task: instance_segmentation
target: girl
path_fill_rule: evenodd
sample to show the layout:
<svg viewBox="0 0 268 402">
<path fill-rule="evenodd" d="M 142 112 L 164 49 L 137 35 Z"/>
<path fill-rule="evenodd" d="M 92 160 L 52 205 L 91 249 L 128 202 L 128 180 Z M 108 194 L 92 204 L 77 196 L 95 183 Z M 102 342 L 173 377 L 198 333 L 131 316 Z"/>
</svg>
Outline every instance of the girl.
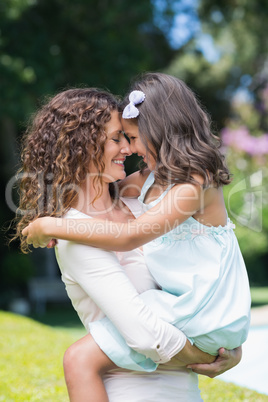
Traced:
<svg viewBox="0 0 268 402">
<path fill-rule="evenodd" d="M 145 181 L 144 175 L 136 174 L 127 179 L 124 184 L 132 195 L 141 188 L 140 200 L 145 212 L 134 222 L 119 224 L 112 222 L 108 224 L 95 219 L 72 222 L 50 218 L 44 218 L 31 224 L 23 233 L 28 236 L 28 242 L 37 245 L 45 246 L 52 237 L 70 240 L 118 251 L 129 250 L 143 245 L 146 261 L 152 275 L 165 292 L 151 290 L 143 294 L 143 299 L 166 320 L 184 331 L 189 339 L 202 350 L 216 356 L 221 345 L 231 350 L 246 341 L 249 325 L 250 300 L 248 281 L 245 266 L 233 230 L 233 226 L 227 217 L 222 194 L 222 186 L 230 183 L 229 174 L 211 131 L 208 116 L 201 108 L 191 90 L 181 81 L 173 77 L 162 74 L 146 74 L 141 80 L 135 83 L 129 96 L 129 102 L 123 110 L 122 121 L 123 127 L 131 142 L 131 150 L 143 157 L 151 172 Z M 119 349 L 117 354 L 112 354 L 107 348 L 108 330 L 116 332 L 112 324 L 107 320 L 96 322 L 91 328 L 94 338 L 101 348 L 115 363 L 125 367 Z M 106 338 L 99 335 L 104 325 L 107 330 Z M 122 342 L 118 333 L 118 345 Z"/>
</svg>

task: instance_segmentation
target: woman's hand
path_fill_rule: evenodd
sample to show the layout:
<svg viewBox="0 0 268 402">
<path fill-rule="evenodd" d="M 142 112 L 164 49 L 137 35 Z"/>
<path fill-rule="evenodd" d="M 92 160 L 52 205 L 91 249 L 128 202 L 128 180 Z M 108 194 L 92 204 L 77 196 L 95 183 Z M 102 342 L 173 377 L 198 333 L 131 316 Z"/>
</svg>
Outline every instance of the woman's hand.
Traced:
<svg viewBox="0 0 268 402">
<path fill-rule="evenodd" d="M 211 378 L 213 378 L 221 374 L 237 365 L 240 361 L 242 356 L 242 346 L 239 347 L 232 350 L 229 350 L 222 348 L 219 349 L 219 354 L 215 361 L 209 364 L 193 364 L 187 365 L 187 368 L 191 368 L 195 373 L 205 375 Z"/>
<path fill-rule="evenodd" d="M 54 218 L 47 217 L 43 217 L 37 219 L 29 224 L 26 228 L 23 229 L 22 234 L 23 236 L 27 236 L 27 242 L 28 244 L 32 244 L 34 248 L 39 248 L 37 247 L 45 248 L 48 244 L 50 248 L 54 242 L 50 242 L 52 241 L 52 237 L 47 233 L 47 231 L 50 225 L 52 219 L 54 223 Z"/>
</svg>

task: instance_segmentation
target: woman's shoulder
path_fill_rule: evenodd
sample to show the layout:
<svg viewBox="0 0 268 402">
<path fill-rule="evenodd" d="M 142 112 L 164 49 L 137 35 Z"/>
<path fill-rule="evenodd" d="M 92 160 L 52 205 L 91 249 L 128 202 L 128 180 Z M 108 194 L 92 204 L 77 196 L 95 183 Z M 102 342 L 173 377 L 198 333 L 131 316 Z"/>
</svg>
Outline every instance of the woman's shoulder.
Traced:
<svg viewBox="0 0 268 402">
<path fill-rule="evenodd" d="M 136 218 L 137 218 L 144 213 L 143 207 L 141 203 L 139 202 L 138 198 L 124 197 L 120 197 L 120 199 L 128 208 L 134 216 Z"/>
<path fill-rule="evenodd" d="M 91 216 L 88 215 L 74 208 L 70 208 L 64 215 L 63 217 L 65 218 L 76 219 L 80 219 L 87 218 L 91 219 Z"/>
</svg>

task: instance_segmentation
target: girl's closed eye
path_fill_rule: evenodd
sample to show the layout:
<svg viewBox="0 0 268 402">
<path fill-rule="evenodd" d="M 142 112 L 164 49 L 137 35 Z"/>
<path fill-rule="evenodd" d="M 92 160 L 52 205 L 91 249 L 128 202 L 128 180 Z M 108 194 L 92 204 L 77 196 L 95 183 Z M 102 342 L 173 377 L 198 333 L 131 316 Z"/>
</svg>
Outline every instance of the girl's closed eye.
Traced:
<svg viewBox="0 0 268 402">
<path fill-rule="evenodd" d="M 135 140 L 137 137 L 133 136 L 130 136 L 129 138 L 130 142 Z"/>
</svg>

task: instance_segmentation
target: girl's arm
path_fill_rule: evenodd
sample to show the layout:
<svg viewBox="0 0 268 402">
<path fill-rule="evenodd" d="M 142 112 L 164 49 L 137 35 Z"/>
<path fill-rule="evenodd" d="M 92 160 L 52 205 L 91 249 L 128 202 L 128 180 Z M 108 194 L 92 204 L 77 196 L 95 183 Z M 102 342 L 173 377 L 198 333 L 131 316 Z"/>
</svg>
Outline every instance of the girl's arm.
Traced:
<svg viewBox="0 0 268 402">
<path fill-rule="evenodd" d="M 45 247 L 52 238 L 57 238 L 74 241 L 80 243 L 115 251 L 127 251 L 141 246 L 168 232 L 183 222 L 203 207 L 202 202 L 202 190 L 200 185 L 182 184 L 173 187 L 157 205 L 152 208 L 135 220 L 128 223 L 120 223 L 95 219 L 85 219 L 73 220 L 47 217 L 38 219 L 25 228 L 22 233 L 27 237 L 27 242 L 35 247 Z"/>
<path fill-rule="evenodd" d="M 219 354 L 215 361 L 209 364 L 191 364 L 186 367 L 191 369 L 198 374 L 201 374 L 213 378 L 236 366 L 240 361 L 242 357 L 242 347 L 240 346 L 232 350 L 228 350 L 224 348 L 219 348 Z"/>
</svg>

